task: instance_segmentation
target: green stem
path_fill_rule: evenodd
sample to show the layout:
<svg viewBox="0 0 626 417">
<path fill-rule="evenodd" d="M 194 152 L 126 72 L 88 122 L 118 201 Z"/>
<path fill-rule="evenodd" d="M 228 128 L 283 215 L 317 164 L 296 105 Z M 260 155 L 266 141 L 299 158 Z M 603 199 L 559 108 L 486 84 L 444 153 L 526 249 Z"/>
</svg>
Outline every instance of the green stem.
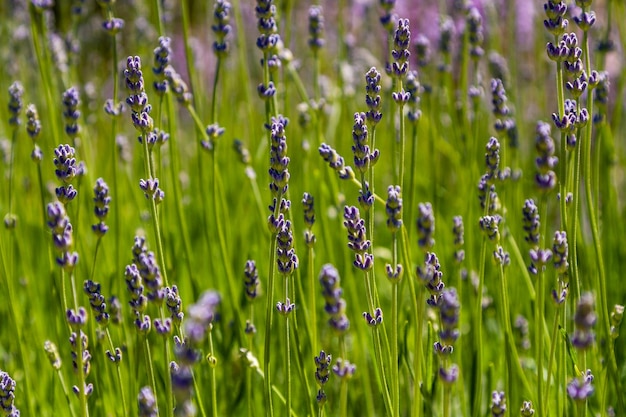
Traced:
<svg viewBox="0 0 626 417">
<path fill-rule="evenodd" d="M 125 387 L 121 372 L 120 364 L 117 360 L 115 363 L 116 369 L 116 373 L 118 386 L 121 397 L 122 407 L 124 416 L 128 416 L 127 406 L 126 402 L 125 393 Z M 105 333 L 111 350 L 111 354 L 115 352 L 115 348 L 108 328 L 105 328 Z"/>
<path fill-rule="evenodd" d="M 556 313 L 554 319 L 552 332 L 551 337 L 551 344 L 548 362 L 547 371 L 548 369 L 546 386 L 544 398 L 549 402 L 550 386 L 552 373 L 552 369 L 557 345 L 559 340 L 557 332 L 559 327 L 559 321 L 562 309 L 560 305 L 557 305 Z"/>
<path fill-rule="evenodd" d="M 308 258 L 307 273 L 309 281 L 309 310 L 311 314 L 310 317 L 310 323 L 308 327 L 311 329 L 311 348 L 314 353 L 318 348 L 317 325 L 318 327 L 317 320 L 316 305 L 317 293 L 315 289 L 314 257 L 314 249 L 312 246 L 308 248 Z"/>
<path fill-rule="evenodd" d="M 144 355 L 144 359 L 146 364 L 146 367 L 148 372 L 148 376 L 150 383 L 154 396 L 155 401 L 158 405 L 157 390 L 155 378 L 153 366 L 153 362 L 151 357 L 150 346 L 148 339 L 145 335 L 140 335 L 141 338 L 143 338 Z"/>
<path fill-rule="evenodd" d="M 209 363 L 211 370 L 210 369 L 211 387 L 211 408 L 213 417 L 218 417 L 217 387 L 217 380 L 216 375 L 215 364 Z M 209 354 L 212 358 L 214 354 L 214 349 L 213 336 L 212 331 L 209 331 Z M 206 415 L 202 402 L 198 397 L 198 403 L 201 409 L 201 413 L 203 417 L 207 416 Z M 196 386 L 196 391 L 200 396 L 200 392 Z"/>
<path fill-rule="evenodd" d="M 543 374 L 544 368 L 543 364 L 544 356 L 543 352 L 544 342 L 544 333 L 543 329 L 545 321 L 545 293 L 544 282 L 545 274 L 545 265 L 539 265 L 539 270 L 537 274 L 536 290 L 537 298 L 535 305 L 535 358 L 537 366 L 537 406 L 538 414 L 544 416 L 545 410 L 543 392 Z M 545 247 L 548 211 L 547 210 L 547 199 L 544 195 L 541 202 L 540 212 L 544 217 L 543 233 L 541 233 L 542 239 L 544 243 L 542 247 Z"/>
<path fill-rule="evenodd" d="M 267 293 L 266 310 L 265 336 L 264 353 L 264 372 L 266 411 L 270 417 L 274 416 L 272 397 L 271 370 L 270 364 L 271 346 L 271 337 L 272 323 L 274 308 L 273 302 L 274 298 L 275 273 L 276 253 L 276 233 L 271 233 L 270 244 L 270 252 L 269 256 L 270 262 L 269 267 Z"/>
<path fill-rule="evenodd" d="M 484 285 L 485 266 L 486 256 L 486 245 L 487 247 L 486 237 L 482 237 L 480 256 L 479 280 L 475 303 L 475 346 L 476 360 L 475 383 L 475 393 L 472 417 L 479 417 L 481 415 L 483 374 L 483 364 L 482 311 L 482 296 Z M 490 204 L 487 198 L 486 205 L 486 209 Z"/>
<path fill-rule="evenodd" d="M 149 198 L 149 206 L 157 249 L 157 254 L 165 286 L 169 286 L 167 275 L 167 269 L 165 261 L 164 253 L 157 209 L 155 198 Z M 147 178 L 155 179 L 153 168 L 151 162 L 151 156 L 148 148 L 147 135 L 142 132 L 142 140 L 144 157 L 145 169 Z"/>
</svg>

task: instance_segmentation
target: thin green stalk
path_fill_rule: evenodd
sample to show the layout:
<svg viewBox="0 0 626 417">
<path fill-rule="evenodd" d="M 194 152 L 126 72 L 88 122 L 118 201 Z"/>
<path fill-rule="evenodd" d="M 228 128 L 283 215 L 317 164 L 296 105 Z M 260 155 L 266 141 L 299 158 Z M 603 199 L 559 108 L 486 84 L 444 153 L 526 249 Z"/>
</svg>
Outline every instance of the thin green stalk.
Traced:
<svg viewBox="0 0 626 417">
<path fill-rule="evenodd" d="M 211 409 L 213 417 L 218 417 L 217 387 L 217 380 L 216 376 L 215 363 L 213 363 L 209 360 L 210 371 L 211 387 Z M 214 357 L 214 349 L 213 334 L 210 328 L 208 337 L 209 339 L 209 357 L 212 358 Z M 203 417 L 207 417 L 200 397 L 201 390 L 200 392 L 198 388 L 194 378 L 195 389 L 199 396 L 197 401 L 201 409 L 201 413 Z"/>
<path fill-rule="evenodd" d="M 311 348 L 314 353 L 318 347 L 317 326 L 318 326 L 317 322 L 316 301 L 317 293 L 315 289 L 314 257 L 314 250 L 313 246 L 308 246 L 308 259 L 307 272 L 309 284 L 308 292 L 309 294 L 309 301 L 310 321 L 309 327 L 311 331 Z"/>
<path fill-rule="evenodd" d="M 535 359 L 537 366 L 537 410 L 539 415 L 545 415 L 545 409 L 543 393 L 543 374 L 544 368 L 543 364 L 544 356 L 543 352 L 544 342 L 544 334 L 543 329 L 545 321 L 545 292 L 544 281 L 545 275 L 544 266 L 540 265 L 537 275 L 536 288 L 537 300 L 535 304 Z M 544 217 L 543 231 L 541 234 L 543 242 L 543 247 L 545 247 L 546 234 L 548 213 L 547 208 L 547 198 L 543 196 L 541 202 L 540 212 Z"/>
<path fill-rule="evenodd" d="M 151 355 L 150 346 L 148 339 L 146 335 L 139 335 L 143 340 L 144 354 L 144 358 L 146 366 L 148 373 L 149 382 L 152 389 L 155 401 L 158 405 L 157 389 L 154 372 L 152 359 Z"/>
<path fill-rule="evenodd" d="M 551 382 L 552 370 L 556 350 L 559 340 L 557 333 L 559 326 L 559 321 L 562 309 L 562 305 L 557 305 L 556 313 L 554 318 L 553 327 L 551 335 L 551 344 L 548 363 L 547 371 L 548 369 L 545 393 L 544 397 L 549 403 Z"/>
<path fill-rule="evenodd" d="M 510 317 L 508 301 L 506 295 L 506 285 L 504 267 L 500 261 L 498 271 L 499 272 L 501 308 L 499 308 L 501 314 L 500 318 L 501 324 L 504 328 L 505 354 L 505 364 L 512 364 L 512 349 L 515 345 L 508 346 L 512 335 L 510 329 Z M 506 394 L 510 399 L 514 398 L 512 390 L 514 386 L 512 383 L 512 377 L 514 370 L 510 367 L 507 366 L 506 373 L 507 377 L 504 381 L 504 390 Z"/>
<path fill-rule="evenodd" d="M 77 370 L 79 381 L 79 394 L 81 414 L 82 417 L 89 417 L 89 411 L 87 401 L 87 396 L 85 391 L 86 385 L 86 376 L 84 372 L 84 353 L 82 339 L 82 330 L 78 330 L 76 333 L 77 363 Z M 73 298 L 74 311 L 79 312 L 79 306 L 75 282 L 74 274 L 70 272 L 71 287 Z M 61 272 L 61 278 L 64 283 L 65 280 L 65 271 L 62 267 Z"/>
<path fill-rule="evenodd" d="M 218 144 L 214 142 L 214 147 L 211 153 L 211 162 L 213 175 L 212 182 L 212 192 L 214 197 L 212 200 L 213 206 L 214 224 L 216 225 L 220 256 L 221 260 L 227 279 L 227 288 L 231 300 L 236 300 L 236 292 L 234 288 L 235 280 L 229 260 L 230 256 L 226 243 L 225 234 L 223 228 L 224 220 L 223 213 L 220 212 L 219 203 L 224 200 L 219 196 L 225 196 L 220 186 L 220 176 L 217 163 L 217 158 Z M 235 317 L 236 335 L 240 341 L 242 338 L 242 323 L 239 309 L 233 307 L 233 312 Z"/>
<path fill-rule="evenodd" d="M 402 188 L 403 192 L 407 199 L 407 210 L 405 210 L 408 215 L 406 217 L 413 220 L 413 211 L 414 197 L 417 193 L 415 184 L 416 180 L 417 164 L 418 142 L 418 121 L 414 121 L 411 125 L 412 126 L 411 139 L 411 155 L 409 171 L 409 181 L 408 192 Z"/>
<path fill-rule="evenodd" d="M 221 65 L 222 61 L 219 55 L 216 60 L 215 72 L 213 82 L 212 94 L 211 113 L 211 123 L 217 123 L 218 118 L 217 117 L 218 104 L 217 97 L 217 89 L 219 80 Z"/>
<path fill-rule="evenodd" d="M 167 276 L 167 267 L 165 261 L 164 253 L 157 209 L 154 197 L 149 199 L 149 205 L 155 238 L 155 242 L 157 247 L 157 254 L 159 263 L 161 266 L 161 272 L 165 286 L 169 286 L 169 282 Z M 142 132 L 142 141 L 146 174 L 148 178 L 155 178 L 153 169 L 151 166 L 151 157 L 147 141 L 147 135 Z"/>
<path fill-rule="evenodd" d="M 287 387 L 286 392 L 286 405 L 287 417 L 289 417 L 292 406 L 292 392 L 291 360 L 290 331 L 289 318 L 288 314 L 285 318 L 285 333 L 286 341 L 285 339 L 286 353 L 285 351 L 286 359 L 286 383 Z M 285 300 L 289 300 L 288 276 L 285 276 Z"/>
<path fill-rule="evenodd" d="M 476 355 L 475 390 L 472 416 L 477 417 L 481 416 L 483 374 L 483 348 L 482 325 L 482 297 L 484 284 L 487 238 L 483 236 L 481 244 L 479 263 L 480 264 L 478 280 L 479 280 L 475 303 L 475 324 L 474 335 L 475 333 L 474 347 Z M 490 206 L 486 201 L 486 207 Z"/>
<path fill-rule="evenodd" d="M 406 145 L 405 130 L 405 118 L 403 112 L 404 105 L 400 104 L 398 107 L 398 111 L 400 122 L 399 130 L 400 138 L 400 145 L 399 168 L 399 184 L 402 190 L 404 189 L 403 185 L 404 185 L 405 158 L 405 149 Z M 403 91 L 401 78 L 398 82 L 399 86 L 397 91 Z"/>
<path fill-rule="evenodd" d="M 170 164 L 170 172 L 174 195 L 174 200 L 177 217 L 178 225 L 183 242 L 185 253 L 185 259 L 189 277 L 193 277 L 194 273 L 193 268 L 193 259 L 194 255 L 189 238 L 187 224 L 182 205 L 183 198 L 178 177 L 180 159 L 178 151 L 178 138 L 176 134 L 176 126 L 174 125 L 175 113 L 172 104 L 172 97 L 168 96 L 166 100 L 168 130 L 170 133 L 169 150 Z"/>
<path fill-rule="evenodd" d="M 125 385 L 122 376 L 121 371 L 120 364 L 117 360 L 115 363 L 117 380 L 119 390 L 121 397 L 122 407 L 124 416 L 128 416 L 127 406 L 126 402 L 125 393 Z M 115 352 L 115 348 L 108 327 L 105 330 L 106 337 L 109 343 L 110 348 L 112 353 Z"/>
<path fill-rule="evenodd" d="M 392 285 L 391 291 L 392 296 L 391 305 L 392 309 L 391 350 L 391 354 L 390 358 L 391 364 L 392 405 L 393 415 L 398 416 L 400 415 L 399 406 L 400 408 L 400 387 L 398 363 L 398 344 L 399 340 L 398 333 L 398 287 L 399 279 L 393 279 L 391 283 Z M 392 239 L 393 243 L 392 260 L 392 268 L 396 268 L 398 264 L 398 239 L 396 234 L 394 231 Z"/>
<path fill-rule="evenodd" d="M 348 387 L 347 382 L 348 384 L 348 379 L 345 377 L 341 378 L 340 396 L 339 403 L 340 403 L 339 410 L 339 417 L 348 417 L 347 409 Z M 345 361 L 346 356 L 345 339 L 343 335 L 340 338 L 340 346 L 341 356 Z"/>
<path fill-rule="evenodd" d="M 274 308 L 273 302 L 274 296 L 276 249 L 276 233 L 272 233 L 270 243 L 270 252 L 269 256 L 270 262 L 269 267 L 267 291 L 265 330 L 264 359 L 264 372 L 266 411 L 270 417 L 274 417 L 274 412 L 272 400 L 271 367 L 270 367 L 271 341 L 271 337 L 272 323 Z M 278 203 L 275 205 L 278 207 Z"/>
<path fill-rule="evenodd" d="M 443 417 L 450 417 L 451 393 L 451 388 L 450 384 L 444 384 L 443 391 L 444 389 L 443 398 Z"/>
<path fill-rule="evenodd" d="M 412 306 L 414 323 L 416 327 L 414 334 L 414 359 L 413 366 L 415 373 L 413 387 L 413 400 L 412 417 L 420 417 L 422 412 L 422 397 L 420 387 L 422 376 L 422 354 L 423 312 L 423 305 L 422 298 L 423 286 L 420 284 L 417 293 L 413 279 L 408 279 L 411 299 L 413 300 Z M 411 265 L 410 260 L 409 240 L 406 227 L 402 224 L 401 235 L 402 241 L 403 259 L 406 269 Z"/>
</svg>

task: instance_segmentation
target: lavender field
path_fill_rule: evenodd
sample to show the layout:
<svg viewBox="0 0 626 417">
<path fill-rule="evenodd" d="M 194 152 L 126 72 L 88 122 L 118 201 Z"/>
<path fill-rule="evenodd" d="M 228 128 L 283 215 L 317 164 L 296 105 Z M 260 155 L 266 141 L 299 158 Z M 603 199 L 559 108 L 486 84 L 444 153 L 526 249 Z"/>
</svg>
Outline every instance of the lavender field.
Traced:
<svg viewBox="0 0 626 417">
<path fill-rule="evenodd" d="M 229 0 L 196 1 L 186 0 L 7 0 L 0 4 L 0 217 L 0 416 L 141 417 L 488 416 L 626 416 L 626 349 L 624 325 L 626 253 L 626 3 L 618 0 L 535 1 L 507 0 Z"/>
</svg>

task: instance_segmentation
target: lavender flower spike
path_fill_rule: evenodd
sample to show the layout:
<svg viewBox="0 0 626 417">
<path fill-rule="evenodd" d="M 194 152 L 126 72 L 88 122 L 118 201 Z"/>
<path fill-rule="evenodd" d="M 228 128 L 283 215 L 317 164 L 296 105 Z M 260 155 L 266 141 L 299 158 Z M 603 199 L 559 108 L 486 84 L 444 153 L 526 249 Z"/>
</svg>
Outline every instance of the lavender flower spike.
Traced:
<svg viewBox="0 0 626 417">
<path fill-rule="evenodd" d="M 24 93 L 24 88 L 20 82 L 16 81 L 9 88 L 9 100 L 8 107 L 10 116 L 9 119 L 9 125 L 16 129 L 19 126 L 21 122 L 19 118 L 23 105 L 22 97 Z"/>
<path fill-rule="evenodd" d="M 3 416 L 12 417 L 20 417 L 20 411 L 16 408 L 14 404 L 15 396 L 14 392 L 16 385 L 15 381 L 9 376 L 9 374 L 1 370 L 0 371 L 0 409 Z"/>
<path fill-rule="evenodd" d="M 139 417 L 158 417 L 158 412 L 157 403 L 151 388 L 148 386 L 144 386 L 140 391 L 138 395 L 138 399 Z"/>
</svg>

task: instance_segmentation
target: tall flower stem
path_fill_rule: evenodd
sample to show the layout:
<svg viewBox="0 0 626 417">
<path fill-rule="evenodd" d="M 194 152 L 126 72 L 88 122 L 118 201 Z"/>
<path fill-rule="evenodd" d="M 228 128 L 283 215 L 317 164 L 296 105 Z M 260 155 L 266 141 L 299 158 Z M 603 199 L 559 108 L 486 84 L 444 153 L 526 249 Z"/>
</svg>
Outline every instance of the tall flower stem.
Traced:
<svg viewBox="0 0 626 417">
<path fill-rule="evenodd" d="M 543 353 L 544 341 L 545 311 L 545 289 L 544 285 L 545 271 L 545 267 L 541 265 L 537 274 L 536 288 L 537 300 L 536 298 L 534 317 L 535 315 L 535 359 L 537 366 L 537 408 L 539 415 L 544 415 L 545 406 L 544 404 L 543 389 L 544 351 Z M 543 213 L 544 219 L 543 231 L 541 235 L 544 242 L 546 234 L 548 211 L 547 197 L 543 196 L 541 202 L 540 213 Z"/>
<path fill-rule="evenodd" d="M 474 335 L 475 337 L 474 346 L 476 358 L 475 373 L 475 390 L 472 416 L 477 417 L 481 415 L 482 396 L 483 372 L 483 358 L 482 315 L 482 298 L 484 283 L 486 255 L 487 243 L 487 238 L 483 236 L 481 244 L 479 263 L 479 281 L 476 295 L 474 316 L 475 324 Z M 485 207 L 489 207 L 488 198 Z"/>
<path fill-rule="evenodd" d="M 400 383 L 399 379 L 398 352 L 398 345 L 399 341 L 398 332 L 398 279 L 393 279 L 392 284 L 391 293 L 392 297 L 391 302 L 392 311 L 391 346 L 391 375 L 392 397 L 392 408 L 394 417 L 400 415 L 399 406 L 400 408 Z M 396 233 L 394 231 L 392 238 L 393 243 L 392 258 L 392 269 L 398 264 L 398 238 Z"/>
<path fill-rule="evenodd" d="M 420 417 L 422 413 L 422 397 L 421 393 L 422 369 L 422 344 L 423 322 L 423 302 L 421 302 L 423 295 L 423 286 L 418 286 L 417 293 L 415 287 L 414 280 L 410 278 L 408 280 L 411 299 L 413 300 L 412 306 L 415 329 L 414 336 L 414 352 L 413 367 L 415 371 L 413 386 L 413 402 L 412 417 Z M 403 261 L 406 267 L 411 266 L 410 260 L 411 258 L 408 244 L 409 240 L 408 233 L 406 227 L 402 225 L 401 230 Z"/>
<path fill-rule="evenodd" d="M 169 148 L 170 168 L 171 179 L 173 188 L 176 216 L 185 252 L 185 263 L 189 276 L 193 277 L 194 273 L 193 268 L 193 257 L 194 253 L 189 240 L 189 236 L 187 224 L 182 205 L 182 193 L 178 176 L 180 159 L 178 151 L 178 138 L 176 134 L 176 127 L 174 124 L 175 116 L 172 104 L 172 96 L 166 97 L 166 103 L 168 127 L 170 134 Z"/>
<path fill-rule="evenodd" d="M 79 393 L 81 416 L 84 417 L 89 417 L 89 411 L 87 402 L 86 383 L 84 368 L 84 354 L 82 336 L 82 330 L 75 331 L 76 337 L 76 347 L 77 351 L 76 364 L 76 369 L 79 379 Z M 73 273 L 70 273 L 71 288 L 72 292 L 74 309 L 77 313 L 79 310 L 79 306 L 75 282 L 75 278 Z M 65 281 L 66 277 L 65 269 L 61 268 L 61 277 L 62 281 Z"/>
<path fill-rule="evenodd" d="M 286 383 L 287 387 L 286 394 L 286 409 L 287 417 L 290 417 L 290 415 L 292 404 L 292 390 L 291 359 L 290 326 L 289 319 L 289 315 L 285 315 L 285 340 L 286 352 L 285 351 L 286 358 Z M 285 285 L 284 289 L 285 291 L 285 300 L 289 300 L 289 276 L 284 276 Z"/>
<path fill-rule="evenodd" d="M 271 367 L 270 366 L 271 340 L 271 335 L 273 315 L 274 310 L 273 301 L 275 278 L 275 266 L 276 248 L 277 244 L 276 239 L 276 233 L 271 234 L 269 259 L 270 259 L 268 278 L 265 327 L 264 362 L 265 402 L 266 411 L 270 417 L 274 417 L 274 412 L 272 400 Z"/>
<path fill-rule="evenodd" d="M 557 333 L 559 326 L 559 322 L 561 315 L 562 309 L 561 305 L 558 305 L 555 314 L 551 336 L 551 344 L 549 356 L 547 369 L 548 371 L 544 398 L 549 402 L 550 387 L 552 372 L 552 367 L 553 367 L 556 348 L 559 342 L 559 339 Z"/>
<path fill-rule="evenodd" d="M 602 331 L 605 340 L 610 340 L 610 321 L 608 316 L 609 312 L 607 300 L 606 283 L 606 274 L 603 256 L 604 256 L 598 224 L 598 216 L 596 204 L 600 204 L 598 201 L 594 202 L 593 196 L 594 192 L 592 189 L 593 182 L 592 177 L 592 133 L 593 123 L 591 119 L 585 127 L 584 144 L 585 144 L 584 157 L 584 184 L 587 203 L 588 216 L 591 226 L 592 236 L 594 244 L 598 273 L 594 274 L 595 280 L 594 286 L 598 289 L 599 300 L 600 320 L 603 324 Z M 609 343 L 608 351 L 609 355 L 608 373 L 612 374 L 614 381 L 616 392 L 622 392 L 620 380 L 617 376 L 617 367 L 613 343 Z M 591 69 L 591 63 L 588 31 L 584 31 L 582 44 L 583 54 L 585 61 L 585 67 L 590 73 Z M 594 111 L 593 89 L 588 86 L 587 93 L 587 105 L 589 116 L 593 119 Z M 624 403 L 623 396 L 618 395 L 619 410 L 624 411 Z M 595 190 L 595 194 L 598 195 L 598 190 Z"/>
<path fill-rule="evenodd" d="M 162 274 L 165 286 L 169 286 L 167 275 L 167 269 L 165 261 L 164 253 L 157 209 L 154 197 L 149 199 L 149 205 L 157 249 L 158 260 L 162 270 Z M 142 143 L 146 176 L 149 178 L 154 178 L 154 168 L 151 162 L 151 154 L 148 148 L 148 139 L 146 134 L 142 133 Z"/>
<path fill-rule="evenodd" d="M 150 385 L 153 391 L 155 401 L 158 405 L 157 390 L 156 383 L 153 366 L 153 363 L 151 355 L 150 344 L 147 337 L 144 335 L 139 335 L 139 338 L 142 339 L 144 352 L 144 359 L 148 373 L 148 377 Z"/>
</svg>

